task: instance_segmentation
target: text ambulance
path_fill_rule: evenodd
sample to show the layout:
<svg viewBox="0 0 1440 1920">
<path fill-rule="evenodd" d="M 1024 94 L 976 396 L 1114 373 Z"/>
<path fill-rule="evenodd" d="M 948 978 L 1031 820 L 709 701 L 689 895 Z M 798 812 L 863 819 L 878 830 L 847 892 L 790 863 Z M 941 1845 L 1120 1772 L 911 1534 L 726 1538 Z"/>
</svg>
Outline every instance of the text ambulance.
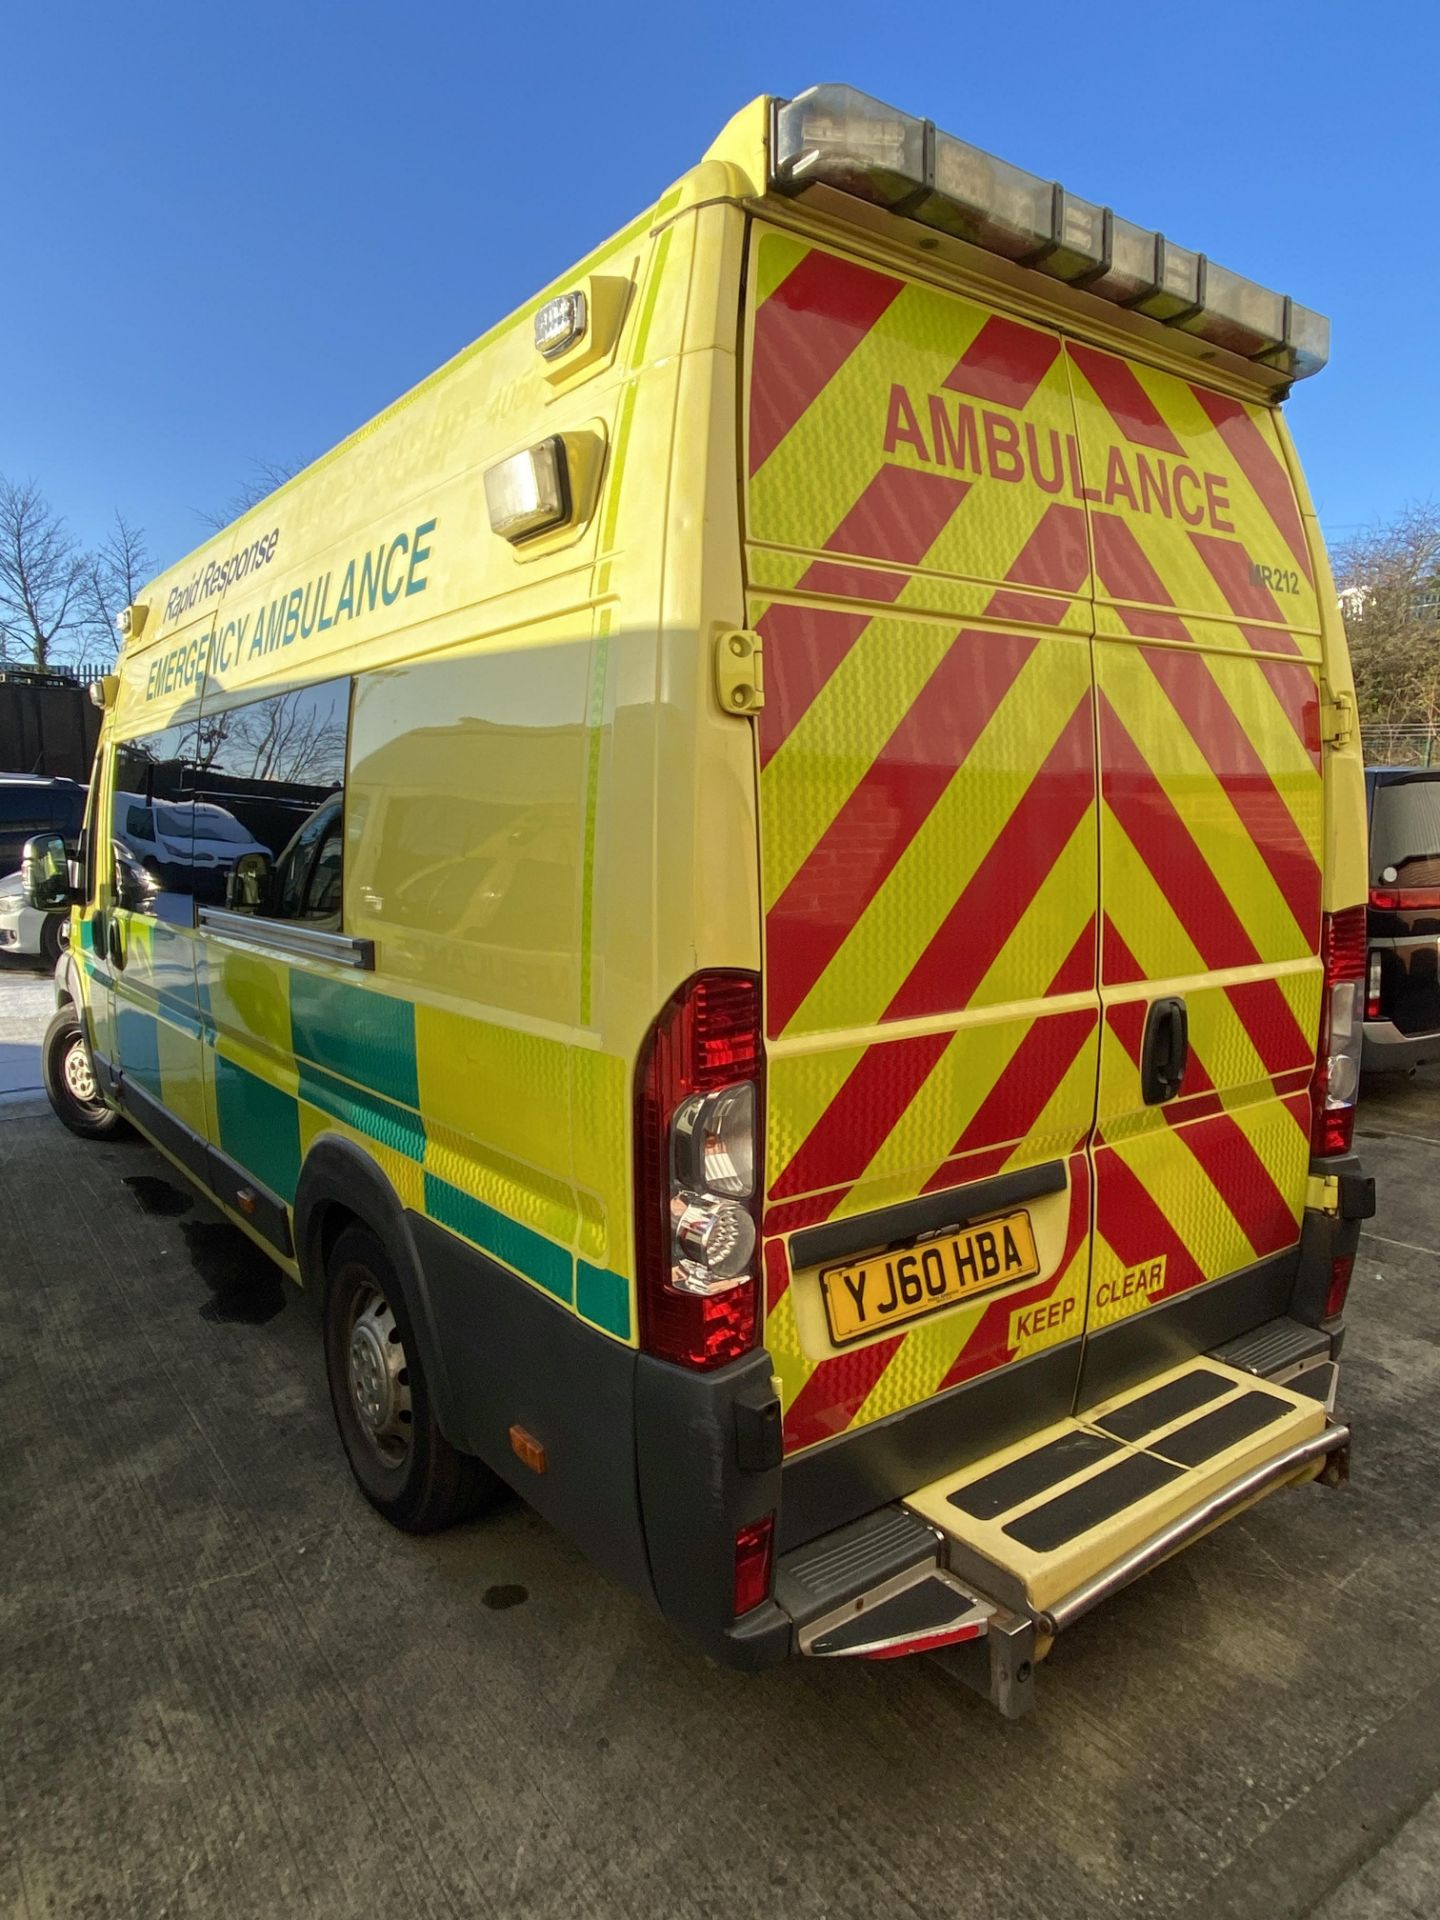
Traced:
<svg viewBox="0 0 1440 1920">
<path fill-rule="evenodd" d="M 46 1063 L 56 1110 L 82 1133 L 132 1122 L 320 1300 L 339 1433 L 365 1495 L 402 1528 L 441 1527 L 509 1484 L 715 1657 L 736 1665 L 935 1650 L 1013 1714 L 1056 1633 L 1106 1594 L 1272 1489 L 1343 1472 L 1349 1433 L 1333 1412 L 1340 1313 L 1369 1188 L 1350 1152 L 1364 954 L 1364 799 L 1350 674 L 1322 546 L 1278 405 L 1325 358 L 1326 324 L 1301 306 L 850 88 L 745 108 L 696 167 L 615 239 L 152 587 L 136 602 L 106 708 L 82 886 L 36 847 L 32 878 L 79 900 Z M 147 860 L 143 816 L 161 806 L 175 835 L 206 810 L 192 859 Z"/>
</svg>

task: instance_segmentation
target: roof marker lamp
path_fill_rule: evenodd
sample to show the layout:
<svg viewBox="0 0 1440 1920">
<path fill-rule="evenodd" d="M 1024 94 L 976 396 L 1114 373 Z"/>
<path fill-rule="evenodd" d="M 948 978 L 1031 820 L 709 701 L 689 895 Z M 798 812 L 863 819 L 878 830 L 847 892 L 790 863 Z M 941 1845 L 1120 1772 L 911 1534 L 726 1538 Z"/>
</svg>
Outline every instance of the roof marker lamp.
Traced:
<svg viewBox="0 0 1440 1920">
<path fill-rule="evenodd" d="M 545 359 L 554 359 L 583 337 L 587 327 L 587 303 L 584 291 L 571 291 L 547 302 L 536 312 L 534 320 L 534 340 L 536 348 Z"/>
<path fill-rule="evenodd" d="M 564 439 L 557 434 L 488 468 L 483 475 L 490 523 L 494 532 L 514 544 L 563 524 L 570 516 L 570 489 Z"/>
</svg>

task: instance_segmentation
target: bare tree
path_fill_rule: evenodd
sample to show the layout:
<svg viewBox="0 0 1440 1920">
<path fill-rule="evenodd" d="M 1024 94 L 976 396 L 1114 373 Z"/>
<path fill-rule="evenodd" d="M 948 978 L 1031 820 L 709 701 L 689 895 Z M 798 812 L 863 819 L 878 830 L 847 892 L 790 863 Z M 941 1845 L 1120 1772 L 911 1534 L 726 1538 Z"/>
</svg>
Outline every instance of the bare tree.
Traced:
<svg viewBox="0 0 1440 1920">
<path fill-rule="evenodd" d="M 208 716 L 200 721 L 196 763 L 201 770 L 211 769 L 218 760 L 224 773 L 242 778 L 313 785 L 339 784 L 342 778 L 347 729 L 343 715 L 321 707 L 303 691 L 298 691 Z"/>
<path fill-rule="evenodd" d="M 301 780 L 317 786 L 340 780 L 344 754 L 345 726 L 318 708 L 304 693 L 293 693 L 245 708 L 239 711 L 230 739 L 229 770 L 253 778 L 280 782 Z M 251 763 L 242 768 L 242 757 Z"/>
<path fill-rule="evenodd" d="M 309 463 L 305 459 L 289 464 L 280 462 L 252 460 L 252 476 L 236 491 L 218 512 L 196 510 L 199 519 L 208 527 L 220 531 L 264 499 Z"/>
<path fill-rule="evenodd" d="M 155 567 L 142 530 L 132 525 L 117 508 L 111 532 L 87 558 L 81 598 L 83 621 L 88 642 L 98 650 L 115 648 L 117 637 L 115 617 L 138 598 Z"/>
<path fill-rule="evenodd" d="M 45 668 L 83 624 L 87 559 L 73 541 L 62 518 L 49 505 L 33 480 L 15 484 L 0 476 L 0 660 Z"/>
<path fill-rule="evenodd" d="M 1440 729 L 1440 504 L 1429 502 L 1409 506 L 1391 523 L 1378 526 L 1337 547 L 1334 556 L 1363 725 L 1373 729 L 1405 727 Z"/>
</svg>

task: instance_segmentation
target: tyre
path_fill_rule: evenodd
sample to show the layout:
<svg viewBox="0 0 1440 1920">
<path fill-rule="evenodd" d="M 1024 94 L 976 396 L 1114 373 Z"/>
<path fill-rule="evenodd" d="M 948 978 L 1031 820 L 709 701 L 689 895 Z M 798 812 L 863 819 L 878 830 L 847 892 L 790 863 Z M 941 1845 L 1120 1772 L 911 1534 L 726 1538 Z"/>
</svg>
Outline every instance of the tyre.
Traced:
<svg viewBox="0 0 1440 1920">
<path fill-rule="evenodd" d="M 125 1127 L 120 1115 L 105 1103 L 101 1096 L 83 1029 L 74 1006 L 66 1006 L 57 1011 L 48 1028 L 42 1044 L 42 1078 L 53 1111 L 68 1129 L 83 1138 L 98 1139 L 118 1136 Z"/>
<path fill-rule="evenodd" d="M 337 1238 L 326 1266 L 323 1329 L 330 1394 L 340 1436 L 356 1480 L 368 1500 L 391 1523 L 408 1532 L 434 1532 L 471 1515 L 494 1499 L 503 1485 L 479 1459 L 453 1449 L 437 1425 L 401 1290 L 380 1240 L 359 1224 L 347 1227 Z"/>
<path fill-rule="evenodd" d="M 46 914 L 42 924 L 39 945 L 40 955 L 45 966 L 52 971 L 57 964 L 63 949 L 63 936 L 66 924 L 66 916 L 58 913 Z"/>
</svg>

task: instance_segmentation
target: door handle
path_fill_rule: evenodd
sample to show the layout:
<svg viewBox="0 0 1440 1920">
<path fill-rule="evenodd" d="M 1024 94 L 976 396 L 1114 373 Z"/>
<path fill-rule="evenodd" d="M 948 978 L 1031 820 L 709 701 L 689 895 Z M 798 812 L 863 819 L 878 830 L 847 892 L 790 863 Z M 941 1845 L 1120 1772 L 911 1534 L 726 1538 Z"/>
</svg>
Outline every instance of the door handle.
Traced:
<svg viewBox="0 0 1440 1920">
<path fill-rule="evenodd" d="M 1144 1102 L 1148 1105 L 1165 1103 L 1177 1097 L 1181 1091 L 1188 1063 L 1188 1017 L 1184 999 L 1175 997 L 1155 1000 L 1148 1008 L 1141 1059 L 1141 1083 Z"/>
<path fill-rule="evenodd" d="M 119 927 L 114 916 L 110 915 L 106 922 L 106 946 L 109 957 L 113 966 L 123 970 L 125 962 L 124 948 Z"/>
</svg>

